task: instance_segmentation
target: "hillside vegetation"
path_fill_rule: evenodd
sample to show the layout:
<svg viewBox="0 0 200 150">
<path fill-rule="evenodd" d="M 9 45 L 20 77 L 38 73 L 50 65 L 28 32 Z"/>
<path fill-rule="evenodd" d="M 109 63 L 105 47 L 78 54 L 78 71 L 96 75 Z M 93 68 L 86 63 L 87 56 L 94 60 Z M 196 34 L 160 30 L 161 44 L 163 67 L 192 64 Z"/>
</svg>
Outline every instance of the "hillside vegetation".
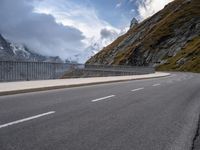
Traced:
<svg viewBox="0 0 200 150">
<path fill-rule="evenodd" d="M 122 64 L 138 66 L 143 65 L 151 65 L 155 66 L 159 70 L 172 70 L 185 71 L 200 72 L 200 0 L 176 0 L 171 3 L 167 5 L 164 9 L 157 13 L 152 17 L 145 20 L 131 29 L 125 34 L 120 37 L 89 60 L 88 59 L 87 64 L 117 64 L 124 65 Z"/>
<path fill-rule="evenodd" d="M 196 37 L 187 43 L 185 47 L 173 57 L 169 58 L 165 64 L 161 65 L 156 69 L 161 70 L 171 70 L 184 71 L 199 72 L 200 74 L 200 36 L 199 36 L 197 37 Z"/>
</svg>

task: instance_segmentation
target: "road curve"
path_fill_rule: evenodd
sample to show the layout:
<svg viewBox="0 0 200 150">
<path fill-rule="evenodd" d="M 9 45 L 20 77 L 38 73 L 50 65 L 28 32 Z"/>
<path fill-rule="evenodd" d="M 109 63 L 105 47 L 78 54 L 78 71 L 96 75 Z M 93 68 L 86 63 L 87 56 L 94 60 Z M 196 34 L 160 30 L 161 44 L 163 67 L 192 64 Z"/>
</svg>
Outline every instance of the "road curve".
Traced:
<svg viewBox="0 0 200 150">
<path fill-rule="evenodd" d="M 22 94 L 6 96 L 0 96 L 0 149 L 5 150 L 189 150 L 198 145 L 198 141 L 194 142 L 194 140 L 198 139 L 197 134 L 200 110 L 200 74 L 184 73 L 172 73 L 172 76 L 160 78 L 97 85 L 55 90 Z"/>
</svg>

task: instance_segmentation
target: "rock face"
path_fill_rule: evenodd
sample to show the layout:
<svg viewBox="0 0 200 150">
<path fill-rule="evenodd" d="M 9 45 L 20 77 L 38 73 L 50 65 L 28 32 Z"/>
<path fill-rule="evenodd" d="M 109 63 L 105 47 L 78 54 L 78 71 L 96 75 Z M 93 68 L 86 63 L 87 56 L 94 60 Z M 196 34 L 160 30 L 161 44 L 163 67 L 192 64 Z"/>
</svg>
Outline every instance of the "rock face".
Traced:
<svg viewBox="0 0 200 150">
<path fill-rule="evenodd" d="M 133 18 L 130 25 L 130 29 L 136 26 L 137 24 L 138 26 L 138 22 L 136 18 Z"/>
<path fill-rule="evenodd" d="M 123 64 L 136 66 L 145 65 L 156 66 L 160 70 L 172 70 L 189 71 L 200 72 L 200 0 L 176 0 L 169 4 L 162 10 L 150 18 L 137 25 L 132 27 L 128 32 L 117 39 L 112 43 L 106 47 L 86 62 L 88 64 L 118 64 L 123 65 Z"/>
<path fill-rule="evenodd" d="M 11 43 L 6 40 L 5 39 L 0 33 L 0 60 L 7 61 L 31 61 L 48 62 L 57 62 L 59 63 L 63 61 L 58 57 L 48 57 L 40 55 L 29 50 L 26 46 L 18 44 Z"/>
</svg>

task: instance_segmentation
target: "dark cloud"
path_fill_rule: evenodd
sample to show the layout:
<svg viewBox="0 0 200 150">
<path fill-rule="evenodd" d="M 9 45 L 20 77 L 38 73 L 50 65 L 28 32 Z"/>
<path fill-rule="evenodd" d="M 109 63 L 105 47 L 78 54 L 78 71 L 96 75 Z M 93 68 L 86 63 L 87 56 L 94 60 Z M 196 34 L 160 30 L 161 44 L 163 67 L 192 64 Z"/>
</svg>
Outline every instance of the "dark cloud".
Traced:
<svg viewBox="0 0 200 150">
<path fill-rule="evenodd" d="M 119 34 L 113 30 L 110 30 L 105 28 L 101 30 L 100 35 L 101 33 L 101 38 L 104 39 L 112 38 L 117 36 Z"/>
<path fill-rule="evenodd" d="M 40 14 L 33 12 L 33 6 L 29 4 L 35 0 L 19 0 L 15 1 L 11 0 L 0 0 L 0 33 L 4 35 L 7 38 L 13 41 L 25 44 L 33 50 L 41 54 L 48 55 L 58 55 L 64 58 L 70 56 L 70 54 L 76 53 L 83 47 L 83 43 L 81 42 L 85 37 L 83 36 L 81 31 L 73 27 L 68 26 L 64 26 L 56 23 L 54 18 L 50 15 Z"/>
</svg>

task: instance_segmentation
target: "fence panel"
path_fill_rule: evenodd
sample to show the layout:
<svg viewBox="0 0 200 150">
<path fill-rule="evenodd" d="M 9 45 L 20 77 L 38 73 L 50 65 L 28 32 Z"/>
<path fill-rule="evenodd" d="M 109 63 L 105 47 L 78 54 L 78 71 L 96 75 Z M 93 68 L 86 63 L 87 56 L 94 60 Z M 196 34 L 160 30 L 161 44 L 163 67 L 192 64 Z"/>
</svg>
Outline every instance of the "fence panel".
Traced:
<svg viewBox="0 0 200 150">
<path fill-rule="evenodd" d="M 72 66 L 70 64 L 60 63 L 39 62 L 26 62 L 8 61 L 0 61 L 0 82 L 15 81 L 22 81 L 37 80 L 56 79 L 60 78 L 70 67 L 68 66 Z"/>
<path fill-rule="evenodd" d="M 37 80 L 58 79 L 62 77 L 65 73 L 70 72 L 70 77 L 79 77 L 79 74 L 85 74 L 84 77 L 101 76 L 112 76 L 127 75 L 146 74 L 155 72 L 154 68 L 150 67 L 136 67 L 130 66 L 108 65 L 89 65 L 79 64 L 61 63 L 39 62 L 28 62 L 6 61 L 0 61 L 0 82 L 17 81 L 24 81 Z"/>
</svg>

